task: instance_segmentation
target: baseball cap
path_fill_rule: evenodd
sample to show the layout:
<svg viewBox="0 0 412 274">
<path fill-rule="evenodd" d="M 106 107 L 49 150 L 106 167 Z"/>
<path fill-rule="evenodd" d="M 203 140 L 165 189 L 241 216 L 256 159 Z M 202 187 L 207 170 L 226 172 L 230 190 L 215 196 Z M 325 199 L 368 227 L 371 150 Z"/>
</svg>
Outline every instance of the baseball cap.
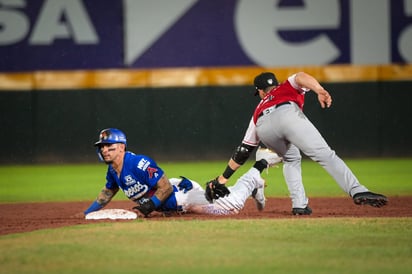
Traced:
<svg viewBox="0 0 412 274">
<path fill-rule="evenodd" d="M 254 81 L 255 89 L 256 87 L 255 97 L 258 93 L 258 89 L 264 89 L 270 86 L 277 86 L 278 84 L 278 82 L 275 75 L 273 73 L 269 72 L 263 72 L 255 77 Z"/>
</svg>

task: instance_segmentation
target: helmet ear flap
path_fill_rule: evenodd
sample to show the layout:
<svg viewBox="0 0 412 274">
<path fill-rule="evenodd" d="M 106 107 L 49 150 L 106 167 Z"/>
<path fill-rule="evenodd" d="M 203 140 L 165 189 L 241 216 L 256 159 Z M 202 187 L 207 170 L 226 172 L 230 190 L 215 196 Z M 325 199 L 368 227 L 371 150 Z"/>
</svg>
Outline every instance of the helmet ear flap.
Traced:
<svg viewBox="0 0 412 274">
<path fill-rule="evenodd" d="M 101 151 L 100 146 L 96 146 L 96 152 L 98 156 L 100 162 L 104 162 L 104 161 Z"/>
</svg>

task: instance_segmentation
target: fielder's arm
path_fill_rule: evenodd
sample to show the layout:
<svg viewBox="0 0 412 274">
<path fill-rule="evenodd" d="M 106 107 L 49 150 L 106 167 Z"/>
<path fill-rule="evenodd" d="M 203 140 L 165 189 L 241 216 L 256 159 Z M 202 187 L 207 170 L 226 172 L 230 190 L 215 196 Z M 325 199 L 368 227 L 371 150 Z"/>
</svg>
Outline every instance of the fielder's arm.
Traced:
<svg viewBox="0 0 412 274">
<path fill-rule="evenodd" d="M 218 177 L 218 182 L 222 184 L 226 184 L 228 180 L 232 175 L 238 169 L 245 163 L 256 146 L 253 146 L 245 144 L 246 143 L 241 143 L 235 150 L 232 155 L 223 174 Z"/>
<path fill-rule="evenodd" d="M 313 91 L 317 94 L 318 98 L 318 100 L 322 108 L 326 108 L 325 107 L 329 108 L 330 107 L 332 103 L 332 99 L 330 95 L 321 85 L 315 78 L 308 74 L 303 72 L 298 72 L 296 75 L 295 79 L 297 84 L 301 87 L 307 88 Z"/>
</svg>

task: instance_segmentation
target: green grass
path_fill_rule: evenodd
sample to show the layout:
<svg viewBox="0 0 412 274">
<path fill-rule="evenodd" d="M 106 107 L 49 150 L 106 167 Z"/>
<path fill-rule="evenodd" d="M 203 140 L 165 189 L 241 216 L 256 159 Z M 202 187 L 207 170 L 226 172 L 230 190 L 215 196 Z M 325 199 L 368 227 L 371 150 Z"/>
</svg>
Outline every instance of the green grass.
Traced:
<svg viewBox="0 0 412 274">
<path fill-rule="evenodd" d="M 58 201 L 81 200 L 93 200 L 105 183 L 105 173 L 107 167 L 103 164 L 90 164 L 86 165 L 58 165 L 18 166 L 0 166 L 0 202 Z M 346 162 L 362 183 L 373 191 L 385 193 L 387 195 L 412 195 L 411 179 L 412 175 L 412 159 L 366 159 L 364 160 L 347 160 Z M 168 177 L 176 177 L 183 175 L 192 179 L 202 184 L 220 174 L 226 166 L 226 161 L 206 162 L 184 163 L 162 162 L 158 164 L 165 170 Z M 305 189 L 309 197 L 324 196 L 347 196 L 326 172 L 316 163 L 306 160 L 302 165 Z M 266 192 L 267 196 L 288 197 L 288 191 L 282 175 L 282 166 L 278 168 L 272 168 L 262 174 L 267 184 Z M 232 177 L 229 184 L 233 184 L 251 165 L 250 160 Z M 124 195 L 120 193 L 114 199 L 124 199 Z"/>
<path fill-rule="evenodd" d="M 163 221 L 139 220 L 127 222 L 94 223 L 56 229 L 50 229 L 0 236 L 0 273 L 151 273 L 170 273 L 174 274 L 191 273 L 352 273 L 412 273 L 412 218 L 299 218 L 287 219 L 259 219 L 241 220 L 231 219 Z M 106 166 L 102 164 L 74 165 L 0 166 L 0 203 L 10 202 L 63 201 L 78 200 L 92 201 L 105 183 Z M 345 161 L 362 183 L 372 190 L 389 195 L 412 195 L 412 159 L 358 159 Z M 315 162 L 303 161 L 304 184 L 309 197 L 322 196 L 346 196 L 328 174 Z M 226 161 L 216 162 L 174 163 L 169 162 L 159 163 L 170 178 L 183 175 L 203 183 L 222 172 L 226 165 Z M 270 168 L 269 174 L 263 173 L 268 185 L 266 192 L 267 196 L 288 197 L 281 168 Z M 231 179 L 231 184 L 252 165 L 249 160 Z M 124 195 L 119 193 L 115 199 L 124 199 Z"/>
<path fill-rule="evenodd" d="M 147 220 L 124 223 L 113 223 L 86 225 L 4 236 L 0 237 L 0 273 L 180 273 L 305 273 L 410 273 L 412 266 L 412 249 L 411 242 L 412 220 L 407 218 L 347 219 L 299 219 L 285 220 L 229 220 L 152 222 Z"/>
</svg>

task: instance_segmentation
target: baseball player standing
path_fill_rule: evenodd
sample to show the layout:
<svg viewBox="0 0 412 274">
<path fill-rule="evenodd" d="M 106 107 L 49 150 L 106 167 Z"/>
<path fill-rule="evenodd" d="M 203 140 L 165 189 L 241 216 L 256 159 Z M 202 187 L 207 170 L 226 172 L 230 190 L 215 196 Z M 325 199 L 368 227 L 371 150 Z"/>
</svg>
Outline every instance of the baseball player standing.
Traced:
<svg viewBox="0 0 412 274">
<path fill-rule="evenodd" d="M 312 211 L 308 204 L 302 180 L 301 169 L 301 156 L 300 151 L 321 165 L 334 179 L 343 190 L 352 197 L 355 204 L 366 204 L 376 207 L 384 206 L 387 202 L 387 196 L 370 192 L 365 186 L 361 185 L 356 177 L 348 167 L 329 146 L 316 128 L 303 113 L 304 97 L 306 92 L 311 90 L 317 94 L 318 100 L 322 108 L 329 108 L 333 102 L 330 95 L 315 78 L 305 72 L 299 72 L 290 76 L 285 82 L 279 84 L 274 74 L 270 72 L 265 72 L 255 76 L 254 83 L 256 91 L 254 95 L 259 95 L 261 99 L 254 112 L 243 140 L 240 146 L 236 148 L 223 174 L 212 180 L 209 184 L 225 184 L 230 177 L 248 158 L 250 154 L 260 141 L 272 150 L 277 152 L 283 159 L 283 172 L 292 200 L 292 215 L 310 215 Z"/>
<path fill-rule="evenodd" d="M 233 187 L 228 188 L 230 193 L 224 193 L 225 197 L 215 200 L 208 200 L 205 194 L 205 190 L 197 183 L 184 177 L 168 179 L 163 171 L 152 158 L 144 155 L 138 155 L 126 150 L 127 143 L 125 134 L 121 130 L 114 128 L 110 128 L 100 131 L 99 140 L 95 143 L 100 160 L 105 162 L 108 166 L 105 186 L 99 194 L 96 200 L 81 215 L 100 210 L 108 204 L 120 188 L 128 198 L 138 204 L 133 208 L 140 215 L 149 216 L 153 211 L 168 212 L 192 212 L 204 214 L 221 215 L 236 214 L 243 208 L 246 201 L 250 196 L 254 197 L 258 209 L 261 210 L 265 207 L 264 182 L 260 175 L 263 170 L 280 162 L 281 158 L 275 153 L 265 150 L 258 151 L 256 155 L 257 159 L 253 167 L 240 178 Z"/>
</svg>

